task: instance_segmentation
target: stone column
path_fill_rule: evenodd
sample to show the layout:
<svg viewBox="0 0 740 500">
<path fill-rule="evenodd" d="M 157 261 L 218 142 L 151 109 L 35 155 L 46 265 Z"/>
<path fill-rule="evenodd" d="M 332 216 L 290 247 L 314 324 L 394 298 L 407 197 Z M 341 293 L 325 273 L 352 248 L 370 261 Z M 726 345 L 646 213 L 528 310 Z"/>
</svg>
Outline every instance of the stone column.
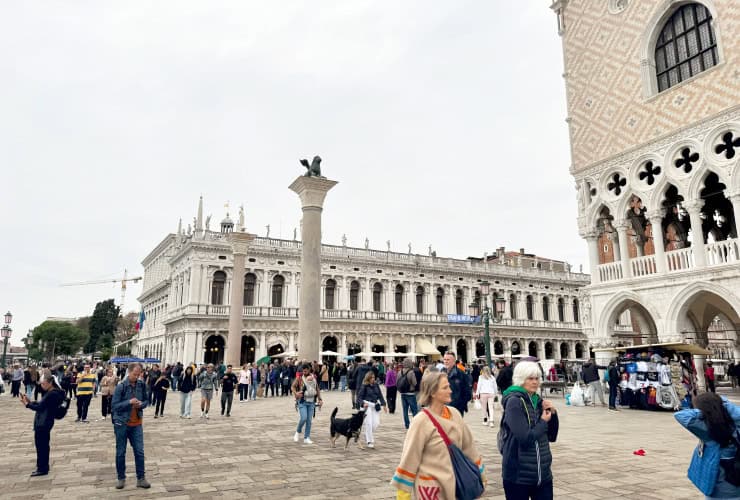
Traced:
<svg viewBox="0 0 740 500">
<path fill-rule="evenodd" d="M 734 213 L 734 217 L 736 233 L 740 234 L 740 191 L 738 191 L 727 195 L 728 200 L 732 203 Z M 740 258 L 740 256 L 735 256 L 735 258 Z"/>
<path fill-rule="evenodd" d="M 301 275 L 301 282 L 299 312 L 299 325 L 298 342 L 299 358 L 310 360 L 317 359 L 320 351 L 320 295 L 321 287 L 320 283 L 321 275 L 320 257 L 321 251 L 321 216 L 326 193 L 338 183 L 322 177 L 314 177 L 300 176 L 288 187 L 300 197 L 303 213 Z"/>
<path fill-rule="evenodd" d="M 246 256 L 249 245 L 255 236 L 252 234 L 241 232 L 233 232 L 229 234 L 229 241 L 232 248 L 234 263 L 233 263 L 231 295 L 229 314 L 229 331 L 226 345 L 225 362 L 234 366 L 240 366 L 241 343 L 243 323 L 243 303 L 244 287 L 245 265 Z"/>
<path fill-rule="evenodd" d="M 648 219 L 651 224 L 653 242 L 655 253 L 656 270 L 658 274 L 665 274 L 667 269 L 665 253 L 664 239 L 662 226 L 662 222 L 665 212 L 664 208 L 659 210 L 649 211 L 647 214 Z"/>
<path fill-rule="evenodd" d="M 627 232 L 630 227 L 629 223 L 626 221 L 620 221 L 616 226 L 618 233 L 619 250 L 622 267 L 622 275 L 623 279 L 627 279 L 631 277 L 631 272 L 628 240 L 629 236 Z"/>
<path fill-rule="evenodd" d="M 706 259 L 704 237 L 702 227 L 701 210 L 704 204 L 703 200 L 697 200 L 684 203 L 684 208 L 689 212 L 693 239 L 691 245 L 694 257 L 694 263 L 696 268 L 702 268 L 706 267 Z"/>
</svg>

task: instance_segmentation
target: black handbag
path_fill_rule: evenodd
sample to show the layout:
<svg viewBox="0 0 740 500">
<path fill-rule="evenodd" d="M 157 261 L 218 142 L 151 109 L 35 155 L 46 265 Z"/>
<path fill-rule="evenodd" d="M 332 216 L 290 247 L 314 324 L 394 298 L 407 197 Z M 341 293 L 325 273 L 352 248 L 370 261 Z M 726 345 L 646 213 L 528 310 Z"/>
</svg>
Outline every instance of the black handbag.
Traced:
<svg viewBox="0 0 740 500">
<path fill-rule="evenodd" d="M 473 500 L 480 497 L 484 491 L 484 487 L 480 471 L 477 465 L 465 455 L 463 451 L 453 444 L 438 422 L 427 409 L 422 409 L 426 414 L 434 425 L 442 438 L 448 449 L 455 477 L 455 498 L 458 500 Z"/>
</svg>

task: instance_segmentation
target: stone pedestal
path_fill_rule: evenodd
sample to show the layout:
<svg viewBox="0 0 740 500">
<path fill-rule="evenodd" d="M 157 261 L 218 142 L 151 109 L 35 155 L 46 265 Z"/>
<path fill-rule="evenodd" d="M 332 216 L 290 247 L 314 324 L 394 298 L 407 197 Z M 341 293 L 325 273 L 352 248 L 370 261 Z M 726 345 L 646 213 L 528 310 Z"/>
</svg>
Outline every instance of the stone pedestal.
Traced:
<svg viewBox="0 0 740 500">
<path fill-rule="evenodd" d="M 338 183 L 322 177 L 310 177 L 300 176 L 288 187 L 300 197 L 303 215 L 302 222 L 302 243 L 301 282 L 299 308 L 298 357 L 308 361 L 318 360 L 320 351 L 320 334 L 321 272 L 320 263 L 321 241 L 321 218 L 324 200 L 327 192 Z"/>
<path fill-rule="evenodd" d="M 225 361 L 226 365 L 232 364 L 235 368 L 240 366 L 241 346 L 241 340 L 243 324 L 242 312 L 243 308 L 244 283 L 245 271 L 245 261 L 249 245 L 255 235 L 243 232 L 233 232 L 228 234 L 233 254 L 233 264 L 229 316 L 229 332 L 226 345 Z"/>
</svg>

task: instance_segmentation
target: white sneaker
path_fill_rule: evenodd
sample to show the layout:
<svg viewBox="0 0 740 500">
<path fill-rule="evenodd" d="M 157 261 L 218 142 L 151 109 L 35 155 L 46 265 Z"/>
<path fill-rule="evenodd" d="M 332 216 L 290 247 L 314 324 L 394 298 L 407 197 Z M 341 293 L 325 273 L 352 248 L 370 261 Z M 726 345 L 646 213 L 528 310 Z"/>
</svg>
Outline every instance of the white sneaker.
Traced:
<svg viewBox="0 0 740 500">
<path fill-rule="evenodd" d="M 205 419 L 209 419 L 209 415 L 206 411 L 205 415 Z"/>
<path fill-rule="evenodd" d="M 374 443 L 370 442 L 371 443 L 367 443 L 367 447 L 373 449 L 374 447 Z"/>
<path fill-rule="evenodd" d="M 191 415 L 188 415 L 184 418 L 191 419 L 192 418 Z"/>
<path fill-rule="evenodd" d="M 313 444 L 312 440 L 309 438 L 305 438 L 303 442 L 305 443 L 303 444 Z"/>
<path fill-rule="evenodd" d="M 200 418 L 204 418 L 205 414 L 203 411 L 201 411 Z"/>
<path fill-rule="evenodd" d="M 298 442 L 300 437 L 300 435 L 297 431 L 294 435 L 293 440 L 294 442 Z"/>
</svg>

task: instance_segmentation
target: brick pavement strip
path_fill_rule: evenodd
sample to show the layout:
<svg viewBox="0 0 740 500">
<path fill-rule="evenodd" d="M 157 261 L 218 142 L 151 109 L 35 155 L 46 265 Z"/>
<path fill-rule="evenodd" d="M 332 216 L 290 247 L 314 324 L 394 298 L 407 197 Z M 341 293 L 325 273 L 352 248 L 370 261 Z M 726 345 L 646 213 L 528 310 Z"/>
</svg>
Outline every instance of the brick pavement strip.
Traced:
<svg viewBox="0 0 740 500">
<path fill-rule="evenodd" d="M 329 416 L 334 406 L 340 406 L 339 417 L 350 415 L 349 393 L 325 392 L 325 408 L 317 412 L 312 431 L 313 446 L 291 441 L 298 418 L 290 398 L 270 398 L 242 404 L 235 402 L 231 418 L 221 417 L 215 404 L 209 420 L 199 419 L 199 393 L 193 399 L 193 420 L 178 419 L 179 399 L 177 392 L 170 395 L 165 419 L 153 419 L 151 409 L 146 410 L 144 421 L 147 476 L 153 487 L 148 490 L 136 489 L 132 450 L 127 453 L 128 482 L 124 491 L 115 490 L 115 443 L 110 420 L 82 424 L 74 422 L 74 404 L 67 417 L 57 423 L 52 434 L 52 471 L 46 478 L 29 478 L 35 464 L 32 427 L 33 413 L 23 408 L 18 401 L 4 395 L 0 397 L 0 419 L 5 425 L 0 437 L 0 499 L 116 498 L 240 498 L 261 499 L 394 498 L 395 492 L 388 483 L 400 455 L 405 431 L 400 414 L 382 416 L 374 450 L 359 450 L 353 443 L 345 453 L 341 439 L 334 450 L 329 445 Z M 609 412 L 604 408 L 566 408 L 561 397 L 553 398 L 560 411 L 560 439 L 553 445 L 555 492 L 558 498 L 698 498 L 698 492 L 685 477 L 695 440 L 675 422 L 671 414 L 633 411 Z M 466 417 L 486 463 L 489 485 L 484 498 L 503 499 L 500 456 L 495 447 L 497 429 L 483 427 L 479 411 L 472 410 Z M 93 419 L 100 415 L 100 398 L 94 398 L 89 412 Z M 632 450 L 646 449 L 646 457 L 634 456 Z M 501 415 L 497 406 L 496 425 Z"/>
</svg>

